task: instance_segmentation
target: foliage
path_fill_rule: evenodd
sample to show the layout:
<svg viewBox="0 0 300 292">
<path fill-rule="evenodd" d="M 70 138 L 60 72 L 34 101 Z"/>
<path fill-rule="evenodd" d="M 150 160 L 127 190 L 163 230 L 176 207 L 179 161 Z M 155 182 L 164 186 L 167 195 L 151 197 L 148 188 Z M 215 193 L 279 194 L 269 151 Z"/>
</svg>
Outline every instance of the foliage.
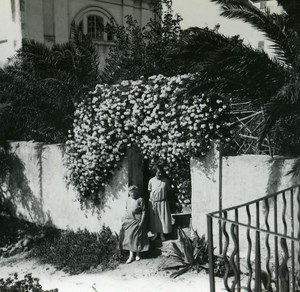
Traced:
<svg viewBox="0 0 300 292">
<path fill-rule="evenodd" d="M 165 261 L 163 269 L 180 269 L 174 272 L 169 276 L 175 278 L 179 276 L 192 269 L 194 269 L 198 272 L 205 268 L 205 264 L 207 264 L 208 260 L 208 244 L 204 236 L 200 237 L 196 231 L 195 234 L 195 238 L 192 240 L 187 236 L 181 228 L 179 228 L 179 236 L 180 248 L 175 242 L 171 242 L 171 247 L 166 261 Z"/>
<path fill-rule="evenodd" d="M 179 189 L 180 189 L 180 191 L 178 195 L 178 199 L 179 203 L 183 206 L 187 206 L 191 204 L 191 182 L 190 180 L 186 180 L 184 181 L 183 181 Z"/>
<path fill-rule="evenodd" d="M 283 119 L 279 119 L 274 125 L 274 132 L 273 136 L 274 144 L 278 147 L 277 153 L 283 153 L 290 156 L 296 156 L 300 154 L 299 150 L 300 148 L 300 116 L 296 113 L 295 113 Z"/>
<path fill-rule="evenodd" d="M 221 6 L 222 11 L 221 15 L 231 19 L 239 19 L 250 24 L 265 35 L 272 43 L 271 48 L 275 56 L 271 57 L 266 52 L 255 49 L 245 44 L 237 37 L 227 37 L 212 30 L 195 28 L 185 31 L 181 44 L 175 54 L 180 59 L 184 59 L 187 65 L 197 71 L 201 71 L 201 81 L 194 89 L 204 93 L 204 88 L 215 91 L 224 96 L 231 98 L 234 102 L 241 101 L 251 101 L 254 107 L 259 110 L 264 109 L 265 113 L 265 121 L 260 140 L 264 138 L 279 121 L 298 113 L 300 105 L 299 97 L 300 40 L 298 19 L 299 15 L 299 5 L 294 0 L 286 0 L 278 1 L 286 11 L 280 14 L 271 13 L 269 9 L 263 11 L 258 8 L 250 1 L 226 0 L 212 0 Z M 283 133 L 287 133 L 288 128 L 286 123 L 281 123 L 279 130 Z M 299 124 L 295 125 L 294 129 L 299 128 Z"/>
<path fill-rule="evenodd" d="M 56 267 L 72 274 L 77 274 L 93 268 L 110 269 L 115 268 L 118 264 L 122 257 L 118 248 L 118 237 L 112 233 L 108 227 L 103 227 L 100 233 L 92 233 L 86 230 L 79 230 L 76 232 L 70 230 L 53 233 L 53 231 L 45 235 L 45 237 L 35 244 L 35 246 L 30 256 L 38 257 L 42 262 L 54 265 Z"/>
<path fill-rule="evenodd" d="M 20 238 L 22 236 L 29 236 L 33 237 L 42 233 L 43 231 L 41 227 L 34 224 L 21 219 L 19 219 L 1 214 L 0 217 L 0 247 L 7 245 L 16 243 Z"/>
<path fill-rule="evenodd" d="M 82 199 L 90 199 L 96 202 L 100 199 L 98 195 L 99 190 L 103 190 L 113 173 L 120 165 L 121 160 L 125 156 L 127 147 L 136 147 L 140 149 L 145 159 L 149 159 L 151 163 L 163 162 L 166 167 L 167 174 L 180 184 L 186 179 L 187 175 L 182 175 L 184 171 L 189 172 L 188 162 L 190 156 L 200 157 L 206 154 L 212 139 L 228 139 L 230 135 L 230 125 L 228 111 L 228 105 L 220 98 L 212 94 L 193 94 L 190 90 L 190 83 L 196 76 L 190 74 L 168 78 L 161 75 L 151 77 L 147 80 L 129 81 L 123 81 L 119 84 L 111 86 L 105 85 L 97 85 L 95 91 L 87 98 L 78 105 L 75 114 L 74 129 L 67 144 L 68 164 L 70 172 L 70 180 L 77 189 Z"/>
<path fill-rule="evenodd" d="M 38 278 L 34 278 L 31 273 L 25 275 L 23 280 L 19 280 L 18 275 L 16 272 L 13 277 L 10 277 L 6 279 L 1 278 L 0 281 L 0 291 L 3 292 L 42 292 L 59 291 L 56 289 L 48 291 L 43 290 Z"/>
<path fill-rule="evenodd" d="M 7 189 L 9 186 L 10 181 L 8 175 L 8 174 L 12 172 L 13 166 L 13 165 L 17 165 L 17 163 L 19 160 L 13 152 L 12 154 L 9 150 L 10 146 L 7 142 L 3 142 L 0 146 L 0 166 L 1 164 L 0 173 L 0 213 L 8 214 L 12 215 L 14 213 L 13 210 L 12 202 L 8 199 L 6 195 Z"/>
<path fill-rule="evenodd" d="M 0 172 L 0 182 L 2 183 L 10 168 L 10 164 L 9 162 L 10 158 L 6 151 L 4 147 L 0 146 L 0 163 L 1 167 Z"/>
<path fill-rule="evenodd" d="M 5 104 L 5 107 L 1 107 L 0 116 L 1 132 L 0 139 L 5 140 L 34 140 L 48 142 L 65 142 L 68 130 L 72 126 L 74 107 L 74 101 L 84 97 L 85 93 L 99 82 L 98 61 L 98 57 L 94 46 L 91 39 L 83 34 L 73 26 L 73 37 L 71 41 L 63 44 L 55 44 L 50 47 L 45 44 L 40 43 L 30 40 L 24 40 L 22 46 L 15 55 L 3 69 L 0 69 L 0 105 Z"/>
<path fill-rule="evenodd" d="M 196 231 L 194 231 L 193 239 L 190 239 L 180 227 L 179 230 L 179 241 L 180 245 L 172 241 L 171 244 L 170 249 L 166 260 L 163 265 L 163 269 L 166 270 L 176 269 L 177 271 L 174 272 L 169 276 L 175 278 L 181 275 L 190 270 L 196 270 L 198 273 L 202 270 L 208 270 L 208 263 L 209 259 L 208 252 L 208 243 L 204 235 L 200 237 Z M 224 260 L 220 257 L 215 256 L 213 266 L 214 264 L 214 275 L 219 277 L 223 277 L 226 271 L 225 264 Z M 230 270 L 229 274 L 232 275 L 232 270 Z"/>
<path fill-rule="evenodd" d="M 180 73 L 180 63 L 173 60 L 169 57 L 169 53 L 178 41 L 181 33 L 181 29 L 180 24 L 182 19 L 178 14 L 174 15 L 172 9 L 172 1 L 167 0 L 157 1 L 154 5 L 154 15 L 147 24 L 143 28 L 139 26 L 138 22 L 130 16 L 126 16 L 126 26 L 120 26 L 113 24 L 110 28 L 115 37 L 115 44 L 111 49 L 107 58 L 103 78 L 106 83 L 111 83 L 118 82 L 129 79 L 136 80 L 143 76 L 148 77 L 153 75 L 162 74 L 168 76 L 176 75 Z"/>
</svg>

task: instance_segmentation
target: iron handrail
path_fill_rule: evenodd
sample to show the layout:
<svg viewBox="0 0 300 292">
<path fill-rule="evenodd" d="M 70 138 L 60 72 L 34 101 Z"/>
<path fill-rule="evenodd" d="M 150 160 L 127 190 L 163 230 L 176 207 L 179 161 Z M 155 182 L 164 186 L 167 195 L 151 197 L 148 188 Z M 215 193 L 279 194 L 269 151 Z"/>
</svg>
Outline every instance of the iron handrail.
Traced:
<svg viewBox="0 0 300 292">
<path fill-rule="evenodd" d="M 251 201 L 250 202 L 238 205 L 223 209 L 220 211 L 220 210 L 212 212 L 207 214 L 207 216 L 211 216 L 216 214 L 216 213 L 220 214 L 220 212 L 223 213 L 221 212 L 226 212 L 230 211 L 251 205 L 261 201 L 263 201 L 265 200 L 281 194 L 290 190 L 293 189 L 300 187 L 300 184 L 298 184 L 296 185 L 282 190 L 265 196 L 261 198 Z"/>
<path fill-rule="evenodd" d="M 244 227 L 257 231 L 262 232 L 266 234 L 273 235 L 277 237 L 288 239 L 290 240 L 299 242 L 299 239 L 294 237 L 291 237 L 287 235 L 282 234 L 277 232 L 269 231 L 268 230 L 259 228 L 249 225 L 232 220 L 221 217 L 218 217 L 214 215 L 209 215 L 209 214 L 206 216 L 210 216 L 217 219 L 218 220 L 224 221 L 232 224 L 236 226 L 240 226 Z"/>
<path fill-rule="evenodd" d="M 296 252 L 296 245 L 300 244 L 300 229 L 295 230 L 295 226 L 300 226 L 300 184 L 273 193 L 246 203 L 223 209 L 207 214 L 208 248 L 210 282 L 211 292 L 215 292 L 215 261 L 216 257 L 214 254 L 215 248 L 213 244 L 214 238 L 214 227 L 213 220 L 218 221 L 220 229 L 219 234 L 220 254 L 224 261 L 224 286 L 227 291 L 242 291 L 241 268 L 241 260 L 247 265 L 248 272 L 246 277 L 247 283 L 247 291 L 258 292 L 264 291 L 293 292 L 299 291 L 300 286 L 300 282 L 296 281 L 297 274 L 296 267 L 296 260 L 300 265 L 300 251 Z M 245 244 L 242 244 L 242 248 L 248 251 L 246 258 L 240 258 L 240 231 L 246 232 Z M 270 209 L 270 199 L 273 199 L 273 208 Z M 246 215 L 246 223 L 242 218 Z M 295 220 L 298 220 L 298 225 L 295 224 Z M 270 236 L 274 238 L 270 242 Z M 261 205 L 264 208 L 262 213 Z M 297 207 L 297 214 L 294 213 Z M 229 282 L 230 274 L 232 277 Z M 278 230 L 281 225 L 281 231 Z M 253 254 L 255 257 L 253 261 Z M 232 281 L 231 285 L 228 283 Z"/>
</svg>

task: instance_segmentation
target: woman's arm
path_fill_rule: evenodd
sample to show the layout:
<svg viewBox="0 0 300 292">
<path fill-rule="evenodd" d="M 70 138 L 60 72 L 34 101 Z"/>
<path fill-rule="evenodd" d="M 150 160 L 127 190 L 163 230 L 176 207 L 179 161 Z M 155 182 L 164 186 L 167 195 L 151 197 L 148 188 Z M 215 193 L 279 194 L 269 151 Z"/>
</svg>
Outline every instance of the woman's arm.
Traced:
<svg viewBox="0 0 300 292">
<path fill-rule="evenodd" d="M 140 205 L 142 212 L 141 219 L 139 225 L 142 226 L 144 224 L 146 215 L 145 204 L 144 200 L 142 198 L 138 199 L 140 200 Z"/>
<path fill-rule="evenodd" d="M 142 226 L 144 224 L 145 220 L 146 212 L 144 211 L 142 211 L 142 214 L 141 219 L 139 225 Z"/>
</svg>

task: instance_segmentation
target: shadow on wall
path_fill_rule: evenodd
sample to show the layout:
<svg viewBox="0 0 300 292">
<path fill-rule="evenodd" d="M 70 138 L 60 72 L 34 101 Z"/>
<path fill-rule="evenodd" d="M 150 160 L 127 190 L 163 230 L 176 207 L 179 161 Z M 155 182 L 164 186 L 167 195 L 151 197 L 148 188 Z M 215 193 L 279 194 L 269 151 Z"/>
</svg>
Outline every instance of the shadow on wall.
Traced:
<svg viewBox="0 0 300 292">
<path fill-rule="evenodd" d="M 284 158 L 278 157 L 280 158 L 273 158 L 268 161 L 272 164 L 270 170 L 268 182 L 267 187 L 267 194 L 271 194 L 275 192 L 279 191 L 279 187 L 281 186 L 282 178 L 285 176 L 290 176 L 290 180 L 291 184 L 290 186 L 294 186 L 299 184 L 300 182 L 300 161 L 299 159 L 291 158 Z M 289 171 L 284 172 L 285 168 L 285 164 L 288 160 L 292 160 L 291 166 Z"/>
<path fill-rule="evenodd" d="M 77 197 L 76 200 L 78 199 L 80 202 L 80 209 L 84 212 L 86 217 L 91 214 L 93 215 L 97 215 L 100 220 L 102 214 L 112 209 L 112 202 L 120 199 L 122 194 L 123 193 L 128 191 L 128 179 L 127 158 L 125 158 L 116 171 L 113 174 L 108 183 L 105 187 L 105 191 L 95 194 L 95 200 L 80 200 L 78 192 L 74 188 L 73 190 Z M 57 144 L 56 146 L 60 148 L 60 152 L 62 156 L 62 162 L 64 167 L 66 171 L 63 175 L 65 184 L 70 191 L 71 186 L 68 181 L 67 174 L 68 171 L 67 158 L 64 144 Z"/>
<path fill-rule="evenodd" d="M 34 195 L 31 189 L 29 180 L 27 178 L 25 172 L 25 164 L 20 160 L 16 154 L 11 152 L 11 147 L 7 144 L 3 144 L 0 149 L 0 162 L 1 166 L 0 181 L 0 211 L 15 217 L 20 217 L 18 210 L 18 206 L 21 206 L 26 212 L 29 218 L 23 218 L 25 219 L 29 219 L 33 222 L 42 224 L 53 225 L 51 217 L 48 214 L 44 215 L 43 208 L 42 195 L 38 198 Z M 37 179 L 41 180 L 41 176 Z"/>
<path fill-rule="evenodd" d="M 200 159 L 194 159 L 194 163 L 193 167 L 195 167 L 198 169 L 205 169 L 204 173 L 208 180 L 213 180 L 211 181 L 216 182 L 216 177 L 218 177 L 219 161 L 219 150 L 217 145 L 213 144 L 210 149 L 204 157 Z"/>
<path fill-rule="evenodd" d="M 107 204 L 109 202 L 120 199 L 120 194 L 128 191 L 128 171 L 123 171 L 126 169 L 127 161 L 125 160 L 120 167 L 117 172 L 113 177 L 110 182 L 106 187 L 104 196 L 101 197 L 101 202 L 97 207 L 101 210 L 107 210 L 111 209 L 111 204 Z"/>
<path fill-rule="evenodd" d="M 285 162 L 285 159 L 279 158 L 273 158 L 268 161 L 270 163 L 272 163 L 270 168 L 268 180 L 266 188 L 266 194 L 268 195 L 274 193 L 278 191 L 281 184 L 282 177 L 284 174 L 283 175 L 283 170 Z"/>
</svg>

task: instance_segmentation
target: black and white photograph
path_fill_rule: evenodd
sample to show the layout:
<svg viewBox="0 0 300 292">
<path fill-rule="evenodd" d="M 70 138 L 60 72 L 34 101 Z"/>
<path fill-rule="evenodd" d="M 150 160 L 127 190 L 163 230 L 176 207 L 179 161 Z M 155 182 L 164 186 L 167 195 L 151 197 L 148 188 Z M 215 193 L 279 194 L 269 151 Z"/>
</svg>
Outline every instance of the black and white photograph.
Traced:
<svg viewBox="0 0 300 292">
<path fill-rule="evenodd" d="M 236 292 L 300 292 L 300 0 L 0 0 L 0 292 Z"/>
</svg>

